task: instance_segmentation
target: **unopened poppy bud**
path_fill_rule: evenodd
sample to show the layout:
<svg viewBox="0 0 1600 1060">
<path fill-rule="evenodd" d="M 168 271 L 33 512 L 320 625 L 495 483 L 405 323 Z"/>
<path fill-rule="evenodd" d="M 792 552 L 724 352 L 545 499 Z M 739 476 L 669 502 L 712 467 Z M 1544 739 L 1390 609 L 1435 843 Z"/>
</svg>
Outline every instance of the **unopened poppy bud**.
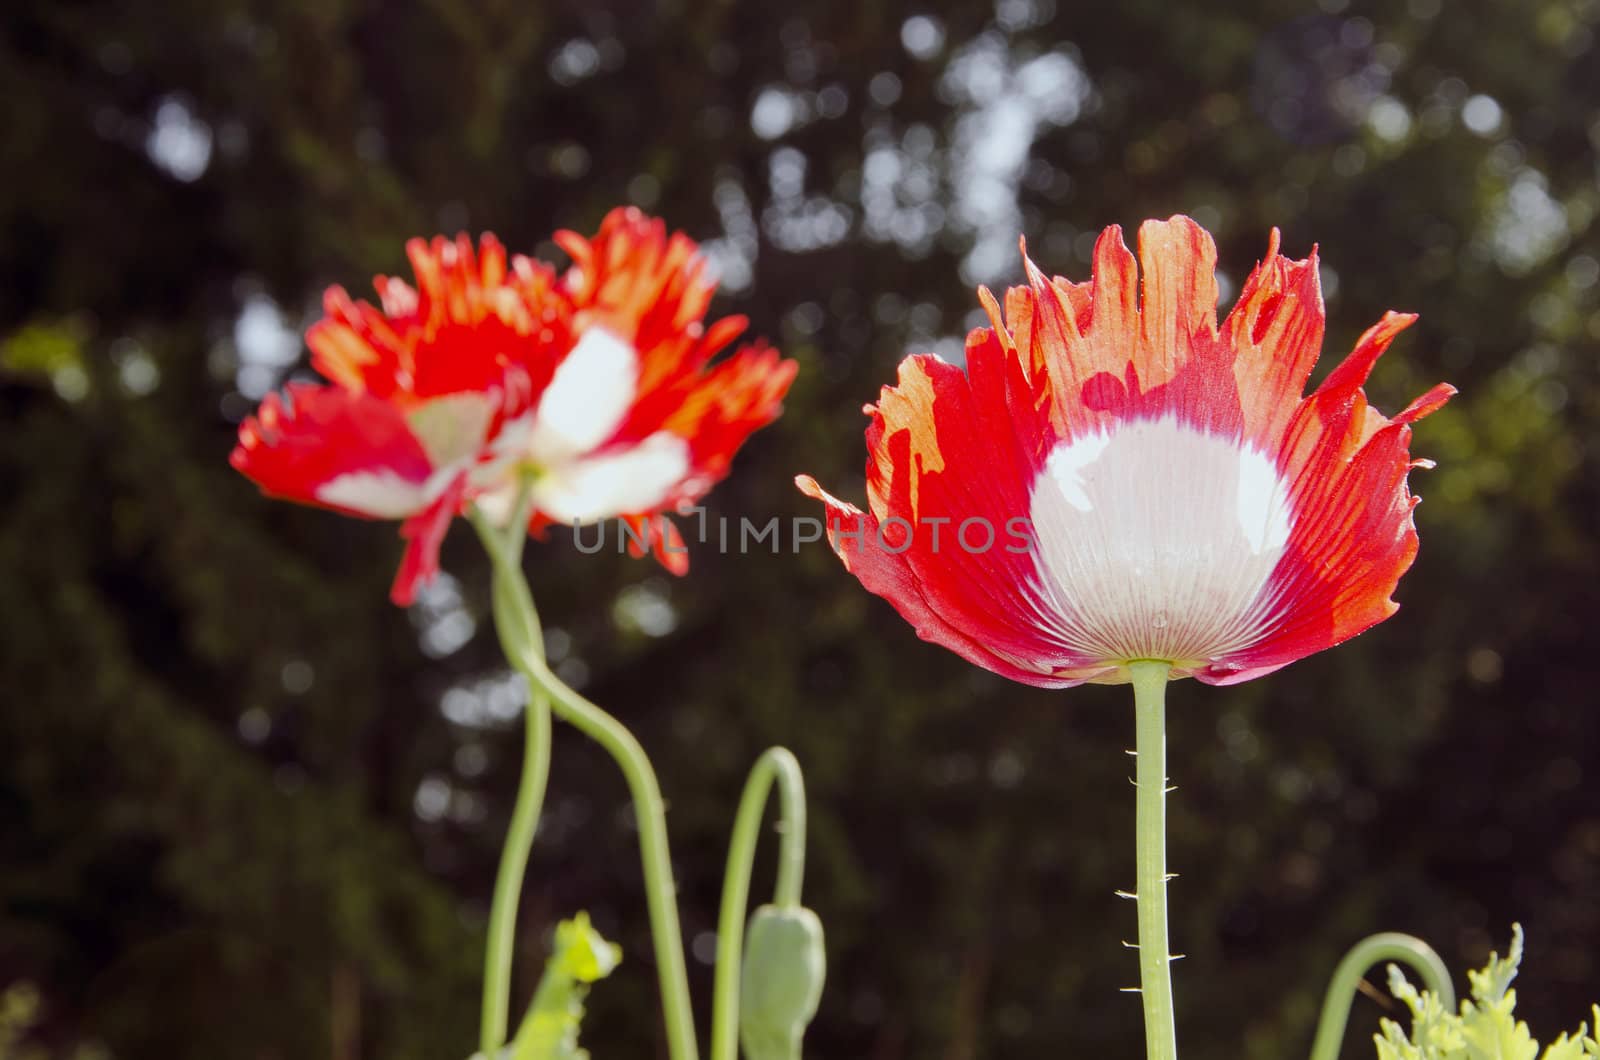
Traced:
<svg viewBox="0 0 1600 1060">
<path fill-rule="evenodd" d="M 825 975 L 825 956 L 822 924 L 813 911 L 800 907 L 782 908 L 766 904 L 755 911 L 749 924 L 741 979 L 740 1034 L 747 1060 L 800 1060 L 802 1035 L 818 1009 Z"/>
</svg>

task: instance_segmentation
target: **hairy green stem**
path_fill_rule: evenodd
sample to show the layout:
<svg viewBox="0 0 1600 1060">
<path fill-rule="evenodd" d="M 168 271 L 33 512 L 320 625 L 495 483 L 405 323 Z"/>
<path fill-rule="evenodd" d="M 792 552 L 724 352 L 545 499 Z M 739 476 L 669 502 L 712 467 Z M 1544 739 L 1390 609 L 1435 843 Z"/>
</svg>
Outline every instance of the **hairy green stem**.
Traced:
<svg viewBox="0 0 1600 1060">
<path fill-rule="evenodd" d="M 710 1060 L 735 1060 L 740 1006 L 740 967 L 744 924 L 760 826 L 772 784 L 777 781 L 780 801 L 779 819 L 780 849 L 774 904 L 788 909 L 799 906 L 805 861 L 806 805 L 803 778 L 798 762 L 788 750 L 777 746 L 764 752 L 750 772 L 739 804 L 728 855 L 718 924 L 710 1050 Z"/>
<path fill-rule="evenodd" d="M 1356 993 L 1365 971 L 1382 961 L 1396 961 L 1412 968 L 1423 981 L 1424 988 L 1437 996 L 1446 1011 L 1455 1011 L 1456 1001 L 1449 973 L 1440 956 L 1422 940 L 1402 933 L 1381 933 L 1367 937 L 1355 945 L 1336 966 L 1324 1001 L 1311 1052 L 1311 1060 L 1337 1060 Z"/>
<path fill-rule="evenodd" d="M 698 1060 L 698 1054 L 665 820 L 665 807 L 650 760 L 633 735 L 617 720 L 570 688 L 551 672 L 542 657 L 527 659 L 530 680 L 551 697 L 554 712 L 604 748 L 618 764 L 629 788 L 635 810 L 650 921 L 666 1024 L 669 1060 Z"/>
<path fill-rule="evenodd" d="M 1136 888 L 1141 996 L 1145 1021 L 1147 1060 L 1176 1060 L 1177 1050 L 1168 936 L 1165 801 L 1167 788 L 1165 738 L 1165 692 L 1171 668 L 1166 662 L 1143 661 L 1130 664 L 1136 710 Z"/>
<path fill-rule="evenodd" d="M 550 766 L 551 718 L 548 697 L 531 684 L 524 725 L 524 757 L 519 786 L 497 872 L 488 926 L 479 1046 L 484 1055 L 492 1057 L 507 1041 L 516 918 L 525 872 L 541 814 Z M 542 629 L 519 562 L 528 518 L 529 491 L 523 489 L 506 532 L 497 531 L 475 508 L 469 515 L 493 562 L 493 601 L 496 630 L 507 661 L 527 675 L 527 658 L 543 658 Z"/>
</svg>

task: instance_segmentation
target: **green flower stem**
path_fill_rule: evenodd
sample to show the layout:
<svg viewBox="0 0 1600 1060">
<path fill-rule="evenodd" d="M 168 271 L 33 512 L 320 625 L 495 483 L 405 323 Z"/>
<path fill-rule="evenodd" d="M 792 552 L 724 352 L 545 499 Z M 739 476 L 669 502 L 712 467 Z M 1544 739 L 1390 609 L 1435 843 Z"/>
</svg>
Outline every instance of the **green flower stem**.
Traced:
<svg viewBox="0 0 1600 1060">
<path fill-rule="evenodd" d="M 1412 968 L 1423 981 L 1424 988 L 1437 996 L 1446 1011 L 1455 1011 L 1456 999 L 1448 970 L 1439 955 L 1421 939 L 1401 933 L 1380 933 L 1368 937 L 1355 945 L 1336 967 L 1325 998 L 1311 1052 L 1311 1060 L 1337 1060 L 1356 993 L 1365 971 L 1382 961 L 1397 961 Z"/>
<path fill-rule="evenodd" d="M 518 791 L 497 873 L 488 927 L 479 1047 L 485 1056 L 494 1056 L 507 1040 L 516 916 L 526 868 L 540 817 L 550 766 L 551 718 L 548 697 L 532 686 L 525 716 L 524 760 Z M 496 629 L 506 660 L 526 673 L 525 658 L 543 656 L 542 631 L 529 589 L 519 569 L 530 498 L 526 489 L 519 498 L 513 518 L 503 536 L 475 508 L 469 515 L 494 563 L 493 600 Z"/>
<path fill-rule="evenodd" d="M 1143 661 L 1130 664 L 1136 707 L 1136 888 L 1141 996 L 1145 1021 L 1147 1060 L 1177 1060 L 1176 1037 L 1171 980 L 1166 901 L 1168 875 L 1165 862 L 1165 802 L 1167 783 L 1165 768 L 1165 692 L 1171 668 L 1166 662 Z"/>
<path fill-rule="evenodd" d="M 728 856 L 718 925 L 710 1049 L 710 1060 L 735 1060 L 740 1006 L 740 968 L 744 923 L 759 831 L 770 790 L 776 780 L 780 799 L 780 852 L 774 904 L 785 909 L 799 907 L 805 860 L 806 807 L 803 776 L 798 762 L 788 750 L 777 746 L 766 751 L 751 770 L 739 804 Z"/>
<path fill-rule="evenodd" d="M 530 655 L 526 659 L 529 679 L 551 697 L 554 712 L 603 747 L 618 764 L 628 785 L 635 808 L 648 907 L 666 1023 L 668 1053 L 671 1060 L 699 1060 L 667 836 L 664 804 L 650 760 L 635 738 L 620 722 L 567 686 L 549 670 L 543 658 Z"/>
<path fill-rule="evenodd" d="M 491 1058 L 507 1039 L 516 916 L 525 872 L 541 813 L 550 765 L 551 719 L 548 699 L 541 694 L 530 695 L 525 722 L 524 760 L 522 775 L 496 877 L 490 915 L 480 1038 L 481 1050 Z"/>
</svg>

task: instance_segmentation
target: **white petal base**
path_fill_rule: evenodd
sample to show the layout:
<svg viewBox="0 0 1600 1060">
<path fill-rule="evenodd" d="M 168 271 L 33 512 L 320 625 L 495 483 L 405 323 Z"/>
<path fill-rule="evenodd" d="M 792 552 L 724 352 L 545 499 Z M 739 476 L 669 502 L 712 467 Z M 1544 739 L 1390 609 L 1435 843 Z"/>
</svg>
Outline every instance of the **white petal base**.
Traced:
<svg viewBox="0 0 1600 1060">
<path fill-rule="evenodd" d="M 630 448 L 588 457 L 546 469 L 535 482 L 534 495 L 537 508 L 554 519 L 570 524 L 587 523 L 621 514 L 646 513 L 658 509 L 689 472 L 690 456 L 686 441 L 674 434 L 661 430 Z"/>
<path fill-rule="evenodd" d="M 606 442 L 621 425 L 636 395 L 640 365 L 636 348 L 602 327 L 588 329 L 559 365 L 541 397 L 528 445 L 532 458 L 539 463 L 555 463 L 587 453 Z"/>
<path fill-rule="evenodd" d="M 323 503 L 379 520 L 401 520 L 417 514 L 438 499 L 457 472 L 453 468 L 436 471 L 425 482 L 418 482 L 402 477 L 387 467 L 371 471 L 350 472 L 328 480 L 316 489 L 314 496 Z"/>
<path fill-rule="evenodd" d="M 1239 440 L 1206 433 L 1168 417 L 1120 424 L 1108 432 L 1065 442 L 1052 453 L 1032 489 L 1031 512 L 1040 593 L 1049 606 L 1052 634 L 1071 652 L 1119 664 L 1142 658 L 1194 665 L 1244 649 L 1264 634 L 1273 607 L 1264 590 L 1288 540 L 1291 520 L 1286 487 L 1271 460 Z"/>
</svg>

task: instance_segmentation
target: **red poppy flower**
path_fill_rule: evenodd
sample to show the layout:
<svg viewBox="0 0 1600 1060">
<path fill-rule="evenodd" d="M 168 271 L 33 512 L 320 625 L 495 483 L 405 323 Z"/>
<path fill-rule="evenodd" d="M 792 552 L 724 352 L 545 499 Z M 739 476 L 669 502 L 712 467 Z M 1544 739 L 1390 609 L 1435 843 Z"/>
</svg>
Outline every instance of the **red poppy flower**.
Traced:
<svg viewBox="0 0 1600 1060">
<path fill-rule="evenodd" d="M 575 259 L 565 275 L 523 256 L 509 258 L 494 236 L 485 235 L 476 251 L 467 238 L 410 241 L 407 247 L 418 286 L 381 275 L 375 282 L 381 307 L 352 300 L 341 287 L 329 288 L 324 317 L 307 332 L 315 367 L 332 385 L 292 383 L 243 424 L 230 462 L 271 495 L 372 519 L 400 519 L 408 546 L 391 596 L 404 605 L 438 569 L 438 550 L 453 518 L 470 502 L 503 509 L 525 469 L 532 472 L 535 526 L 621 517 L 649 530 L 658 555 L 679 574 L 687 567 L 675 536 L 653 512 L 698 498 L 726 473 L 733 453 L 751 432 L 775 418 L 796 367 L 759 343 L 708 370 L 707 361 L 744 329 L 743 317 L 702 324 L 714 286 L 694 242 L 627 208 L 609 214 L 593 242 L 567 232 L 556 237 Z"/>
<path fill-rule="evenodd" d="M 1277 231 L 1224 323 L 1216 324 L 1215 246 L 1209 234 L 1185 216 L 1140 227 L 1138 265 L 1114 226 L 1101 234 L 1089 283 L 1047 278 L 1024 256 L 1029 286 L 1008 290 L 1003 311 L 986 289 L 978 292 L 994 326 L 973 330 L 966 344 L 966 372 L 929 354 L 908 358 L 869 415 L 868 512 L 828 496 L 806 475 L 797 483 L 827 505 L 830 541 L 865 587 L 890 601 L 923 637 L 1001 675 L 1044 688 L 1127 680 L 1130 661 L 1168 661 L 1174 674 L 1222 685 L 1257 677 L 1356 635 L 1395 612 L 1392 591 L 1418 551 L 1408 484 L 1410 424 L 1441 406 L 1455 390 L 1441 383 L 1391 419 L 1368 406 L 1361 388 L 1380 353 L 1415 316 L 1390 312 L 1362 336 L 1352 354 L 1309 396 L 1301 396 L 1320 350 L 1325 322 L 1315 254 L 1298 262 L 1279 256 Z"/>
</svg>

